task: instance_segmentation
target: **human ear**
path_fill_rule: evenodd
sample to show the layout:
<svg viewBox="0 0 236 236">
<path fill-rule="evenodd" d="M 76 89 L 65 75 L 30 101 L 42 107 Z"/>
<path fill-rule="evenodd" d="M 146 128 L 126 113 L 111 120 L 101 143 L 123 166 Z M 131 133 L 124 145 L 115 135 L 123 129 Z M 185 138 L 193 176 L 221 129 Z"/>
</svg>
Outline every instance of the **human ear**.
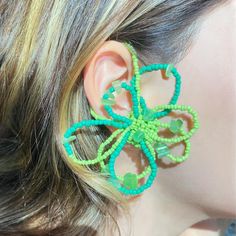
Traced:
<svg viewBox="0 0 236 236">
<path fill-rule="evenodd" d="M 129 51 L 123 43 L 113 40 L 109 40 L 104 43 L 86 65 L 83 72 L 84 86 L 85 93 L 89 102 L 90 106 L 96 113 L 105 117 L 110 118 L 107 113 L 103 106 L 102 101 L 102 97 L 106 90 L 112 86 L 112 82 L 117 81 L 123 81 L 129 83 L 134 73 L 132 57 Z M 112 107 L 114 112 L 121 115 L 126 116 L 128 115 L 132 108 L 131 95 L 126 90 L 122 89 L 120 94 L 115 94 L 115 103 Z"/>
</svg>

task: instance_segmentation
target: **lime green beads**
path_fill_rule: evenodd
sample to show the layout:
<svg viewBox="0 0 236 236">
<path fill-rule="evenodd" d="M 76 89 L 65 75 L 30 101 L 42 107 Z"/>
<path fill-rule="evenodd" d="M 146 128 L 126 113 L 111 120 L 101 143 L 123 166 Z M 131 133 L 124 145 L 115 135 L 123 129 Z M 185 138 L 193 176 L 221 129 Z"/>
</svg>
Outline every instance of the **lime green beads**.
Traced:
<svg viewBox="0 0 236 236">
<path fill-rule="evenodd" d="M 160 158 L 161 158 L 168 155 L 169 153 L 170 155 L 170 150 L 166 144 L 162 142 L 156 142 L 154 145 L 154 147 L 157 153 L 159 159 Z M 169 128 L 170 131 L 175 134 L 179 133 L 181 128 L 183 124 L 183 121 L 179 119 L 175 120 L 171 120 Z"/>
<path fill-rule="evenodd" d="M 168 157 L 171 161 L 178 163 L 185 161 L 189 155 L 190 151 L 190 142 L 189 140 L 199 127 L 198 114 L 189 106 L 181 105 L 177 105 L 178 98 L 180 94 L 181 78 L 176 68 L 171 64 L 153 64 L 139 68 L 137 54 L 131 44 L 126 41 L 125 45 L 131 54 L 134 68 L 134 75 L 130 83 L 118 81 L 113 81 L 112 86 L 108 88 L 102 96 L 101 101 L 110 119 L 97 114 L 91 109 L 90 112 L 95 120 L 86 120 L 76 123 L 65 132 L 62 142 L 68 155 L 76 164 L 85 165 L 89 165 L 100 164 L 101 169 L 101 173 L 105 173 L 109 175 L 108 181 L 118 190 L 126 195 L 135 195 L 140 194 L 147 189 L 152 186 L 158 172 L 158 167 L 156 163 L 156 158 Z M 141 95 L 140 80 L 143 73 L 152 71 L 155 70 L 166 70 L 166 76 L 172 79 L 171 73 L 175 80 L 175 90 L 173 95 L 168 104 L 158 105 L 152 109 L 148 108 L 144 99 Z M 84 126 L 88 127 L 94 125 L 103 125 L 115 127 L 116 129 L 107 139 L 100 144 L 95 158 L 90 160 L 79 160 L 74 152 L 73 143 L 76 136 L 72 134 Z M 116 161 L 126 144 L 131 144 L 142 151 L 148 162 L 148 166 L 140 173 L 127 173 L 123 176 L 117 175 L 114 167 Z M 132 102 L 132 109 L 128 116 L 123 116 L 114 112 L 112 107 L 115 103 L 115 99 L 116 95 L 120 94 L 122 89 L 126 90 L 130 93 Z M 183 121 L 179 119 L 172 120 L 167 123 L 161 121 L 160 118 L 168 115 L 172 111 L 178 111 L 187 113 L 192 116 L 193 122 L 193 127 L 188 131 L 183 130 Z M 173 143 L 179 143 L 183 141 L 185 144 L 184 154 L 177 156 L 172 155 L 168 144 Z M 167 129 L 175 135 L 170 138 L 161 137 L 158 132 L 162 129 Z M 139 179 L 143 178 L 148 175 L 148 177 L 144 184 L 139 185 Z M 107 165 L 104 161 L 108 159 Z"/>
</svg>

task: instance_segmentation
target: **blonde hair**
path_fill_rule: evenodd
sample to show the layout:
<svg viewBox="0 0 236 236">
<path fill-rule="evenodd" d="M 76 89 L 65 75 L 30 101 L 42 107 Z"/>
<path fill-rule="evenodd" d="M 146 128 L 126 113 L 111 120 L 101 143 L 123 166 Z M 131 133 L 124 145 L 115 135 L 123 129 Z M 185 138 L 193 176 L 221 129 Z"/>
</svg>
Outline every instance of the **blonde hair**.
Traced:
<svg viewBox="0 0 236 236">
<path fill-rule="evenodd" d="M 118 226 L 116 220 L 119 214 L 129 215 L 128 199 L 109 184 L 103 175 L 99 174 L 99 166 L 83 166 L 75 165 L 67 156 L 61 142 L 62 137 L 66 129 L 74 123 L 84 119 L 92 119 L 89 110 L 89 105 L 84 92 L 82 74 L 84 66 L 102 44 L 107 40 L 128 41 L 132 42 L 140 56 L 140 60 L 148 62 L 150 58 L 156 62 L 175 62 L 183 56 L 189 45 L 190 39 L 194 31 L 194 24 L 200 15 L 207 9 L 225 1 L 219 1 L 171 0 L 167 1 L 159 0 L 114 0 L 108 1 L 100 0 L 55 0 L 51 1 L 37 0 L 16 1 L 12 0 L 0 0 L 0 122 L 1 126 L 0 133 L 0 235 L 46 235 L 50 233 L 54 235 L 94 235 L 98 232 L 115 231 Z M 110 134 L 109 130 L 104 126 L 81 129 L 78 135 L 78 141 L 75 145 L 76 152 L 78 159 L 93 159 L 96 154 L 98 147 Z"/>
</svg>

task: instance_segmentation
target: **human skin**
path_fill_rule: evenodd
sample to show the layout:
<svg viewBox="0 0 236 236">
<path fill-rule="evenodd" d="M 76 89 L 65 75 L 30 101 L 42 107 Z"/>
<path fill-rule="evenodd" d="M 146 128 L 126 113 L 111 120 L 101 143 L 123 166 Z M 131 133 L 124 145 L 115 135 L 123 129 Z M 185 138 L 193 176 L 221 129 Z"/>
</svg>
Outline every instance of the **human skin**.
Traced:
<svg viewBox="0 0 236 236">
<path fill-rule="evenodd" d="M 224 5 L 220 6 L 202 17 L 200 30 L 196 34 L 192 45 L 186 56 L 175 66 L 182 77 L 182 86 L 178 104 L 189 105 L 198 112 L 200 125 L 199 129 L 190 139 L 191 144 L 190 157 L 185 161 L 176 165 L 166 166 L 156 162 L 159 166 L 157 176 L 151 188 L 143 192 L 140 196 L 131 198 L 130 201 L 132 221 L 129 225 L 122 216 L 119 220 L 124 236 L 127 231 L 127 226 L 133 228 L 131 235 L 138 236 L 144 235 L 163 236 L 178 236 L 193 225 L 204 220 L 218 218 L 236 218 L 236 150 L 235 146 L 236 138 L 236 72 L 235 68 L 236 46 L 236 1 L 229 1 Z M 104 43 L 85 67 L 83 76 L 85 92 L 91 107 L 99 114 L 108 117 L 102 106 L 100 98 L 114 80 L 131 81 L 133 73 L 131 56 L 126 47 L 120 42 L 109 40 Z M 164 79 L 159 70 L 143 75 L 141 82 L 141 94 L 145 99 L 148 106 L 153 107 L 159 104 L 167 104 L 173 91 L 174 81 Z M 121 175 L 128 171 L 141 172 L 140 151 L 130 145 L 124 148 L 116 162 L 115 167 L 116 173 Z M 123 92 L 116 100 L 119 105 L 114 106 L 114 111 L 123 115 L 127 114 L 131 109 L 130 97 L 127 92 Z M 183 145 L 174 148 L 176 153 L 182 153 Z"/>
</svg>

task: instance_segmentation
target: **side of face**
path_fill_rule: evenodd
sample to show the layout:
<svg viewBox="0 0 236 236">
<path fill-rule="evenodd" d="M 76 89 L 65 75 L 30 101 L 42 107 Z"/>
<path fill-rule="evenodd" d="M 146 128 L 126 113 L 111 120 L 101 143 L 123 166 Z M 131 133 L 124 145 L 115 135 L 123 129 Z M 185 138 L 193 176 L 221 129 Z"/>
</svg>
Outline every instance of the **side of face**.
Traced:
<svg viewBox="0 0 236 236">
<path fill-rule="evenodd" d="M 196 134 L 191 139 L 191 149 L 189 159 L 184 163 L 170 170 L 161 170 L 163 175 L 163 185 L 167 184 L 174 195 L 180 193 L 182 198 L 195 203 L 205 208 L 212 216 L 227 217 L 231 218 L 236 217 L 236 108 L 236 71 L 235 67 L 236 59 L 236 8 L 235 2 L 231 1 L 211 12 L 202 18 L 202 23 L 191 49 L 188 54 L 177 66 L 182 78 L 182 90 L 178 103 L 182 104 L 191 105 L 194 109 L 198 111 L 199 117 L 200 127 Z"/>
<path fill-rule="evenodd" d="M 179 64 L 175 65 L 182 78 L 181 94 L 177 104 L 189 105 L 198 112 L 200 125 L 199 130 L 190 138 L 191 146 L 190 155 L 187 160 L 174 167 L 168 168 L 159 168 L 158 181 L 153 188 L 157 188 L 160 184 L 172 195 L 199 206 L 214 217 L 231 218 L 236 217 L 236 109 L 236 76 L 235 65 L 236 47 L 235 43 L 236 33 L 236 9 L 234 0 L 208 13 L 202 18 L 200 29 L 188 54 Z M 99 99 L 115 80 L 130 81 L 134 72 L 131 57 L 127 49 L 119 42 L 111 40 L 104 43 L 85 67 L 84 74 L 84 84 L 85 92 L 91 107 L 100 115 L 107 116 Z M 163 80 L 160 71 L 155 71 L 148 74 L 144 74 L 141 83 L 141 94 L 145 99 L 148 106 L 153 107 L 159 104 L 167 104 L 173 92 L 174 81 Z M 126 115 L 131 109 L 132 105 L 129 94 L 125 92 L 117 98 L 117 104 L 113 110 L 119 114 Z M 117 164 L 122 172 L 130 161 L 121 157 Z M 138 154 L 134 151 L 128 151 L 121 154 L 126 157 Z M 181 146 L 172 151 L 180 153 L 183 147 Z M 134 172 L 137 170 L 134 164 Z"/>
</svg>

